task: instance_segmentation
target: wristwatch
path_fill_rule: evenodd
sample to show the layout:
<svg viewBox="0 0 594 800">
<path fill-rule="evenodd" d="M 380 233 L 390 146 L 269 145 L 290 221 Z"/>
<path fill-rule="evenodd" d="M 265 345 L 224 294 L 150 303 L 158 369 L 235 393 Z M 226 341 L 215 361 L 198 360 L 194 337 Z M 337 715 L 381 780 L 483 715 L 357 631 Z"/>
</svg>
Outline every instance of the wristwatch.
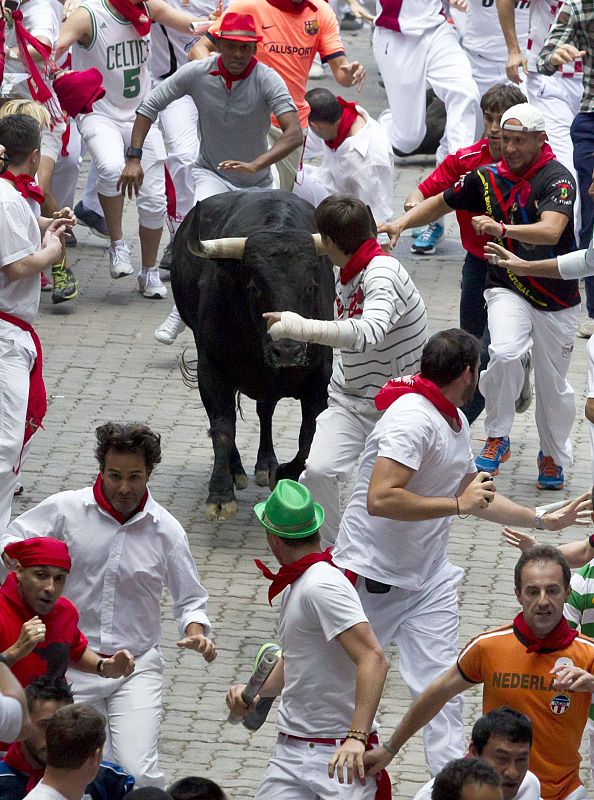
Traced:
<svg viewBox="0 0 594 800">
<path fill-rule="evenodd" d="M 547 512 L 547 510 L 541 508 L 535 510 L 534 521 L 534 528 L 538 530 L 545 530 L 544 525 L 543 527 L 542 519 Z"/>
<path fill-rule="evenodd" d="M 126 151 L 126 157 L 131 158 L 142 159 L 143 151 L 141 147 L 135 147 L 129 146 Z"/>
<path fill-rule="evenodd" d="M 1 653 L 0 654 L 0 662 L 4 663 L 5 664 L 10 668 L 10 666 L 8 658 Z"/>
</svg>

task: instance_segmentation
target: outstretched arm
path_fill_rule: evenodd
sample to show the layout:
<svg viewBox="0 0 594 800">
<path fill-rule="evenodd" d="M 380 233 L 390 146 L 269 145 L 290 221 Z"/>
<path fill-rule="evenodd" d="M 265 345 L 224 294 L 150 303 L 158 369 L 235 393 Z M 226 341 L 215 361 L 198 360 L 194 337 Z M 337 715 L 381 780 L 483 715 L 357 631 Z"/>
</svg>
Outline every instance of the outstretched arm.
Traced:
<svg viewBox="0 0 594 800">
<path fill-rule="evenodd" d="M 84 8 L 77 8 L 75 12 L 64 21 L 61 26 L 56 47 L 55 58 L 58 62 L 62 57 L 76 41 L 86 47 L 91 43 L 92 35 L 92 21 L 89 12 Z"/>
<path fill-rule="evenodd" d="M 384 223 L 378 226 L 378 231 L 387 233 L 390 237 L 390 243 L 392 247 L 394 246 L 404 231 L 416 227 L 420 227 L 432 223 L 453 210 L 445 202 L 442 192 L 436 196 L 427 198 L 413 207 L 402 216 L 394 221 Z"/>
</svg>

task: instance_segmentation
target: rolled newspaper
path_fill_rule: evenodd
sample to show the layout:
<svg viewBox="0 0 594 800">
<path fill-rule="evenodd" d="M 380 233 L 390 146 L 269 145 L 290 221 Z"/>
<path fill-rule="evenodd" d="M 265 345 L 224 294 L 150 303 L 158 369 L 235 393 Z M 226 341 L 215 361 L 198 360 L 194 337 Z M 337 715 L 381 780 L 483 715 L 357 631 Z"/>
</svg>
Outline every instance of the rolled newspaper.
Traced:
<svg viewBox="0 0 594 800">
<path fill-rule="evenodd" d="M 257 667 L 250 677 L 241 695 L 242 699 L 247 706 L 251 704 L 276 665 L 279 659 L 279 655 L 272 652 L 266 652 L 262 657 L 259 662 Z M 234 725 L 239 724 L 243 718 L 232 713 L 228 715 L 227 722 Z"/>
</svg>

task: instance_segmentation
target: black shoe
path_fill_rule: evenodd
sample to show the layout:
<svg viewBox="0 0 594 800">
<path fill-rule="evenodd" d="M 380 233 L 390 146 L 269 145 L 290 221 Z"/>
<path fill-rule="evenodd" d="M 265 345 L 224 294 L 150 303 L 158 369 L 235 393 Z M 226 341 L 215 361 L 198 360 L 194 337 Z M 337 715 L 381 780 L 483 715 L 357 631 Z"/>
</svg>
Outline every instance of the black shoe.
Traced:
<svg viewBox="0 0 594 800">
<path fill-rule="evenodd" d="M 78 242 L 76 237 L 73 231 L 69 231 L 65 237 L 65 246 L 68 248 L 73 248 L 77 246 Z"/>
<path fill-rule="evenodd" d="M 363 25 L 363 21 L 354 16 L 351 12 L 346 12 L 343 17 L 340 24 L 340 30 L 349 32 L 358 31 L 362 29 Z"/>
<path fill-rule="evenodd" d="M 74 299 L 78 293 L 78 287 L 76 279 L 72 271 L 65 266 L 65 261 L 63 261 L 52 267 L 52 280 L 53 284 L 52 297 L 52 303 L 57 304 Z"/>
<path fill-rule="evenodd" d="M 159 269 L 170 270 L 172 262 L 172 242 L 169 242 L 165 248 L 159 264 Z"/>
<path fill-rule="evenodd" d="M 85 207 L 81 201 L 74 207 L 74 213 L 79 223 L 84 226 L 89 228 L 94 234 L 101 238 L 109 239 L 110 237 L 106 222 L 104 217 L 92 210 Z"/>
</svg>

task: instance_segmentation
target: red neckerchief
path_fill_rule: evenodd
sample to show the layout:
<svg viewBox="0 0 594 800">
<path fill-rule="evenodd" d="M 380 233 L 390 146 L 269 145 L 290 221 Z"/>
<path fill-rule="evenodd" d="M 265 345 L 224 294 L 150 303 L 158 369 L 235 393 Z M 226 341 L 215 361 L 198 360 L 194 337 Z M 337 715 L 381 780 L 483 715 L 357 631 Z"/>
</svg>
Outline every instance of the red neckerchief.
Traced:
<svg viewBox="0 0 594 800">
<path fill-rule="evenodd" d="M 29 793 L 38 783 L 44 775 L 45 768 L 35 769 L 28 761 L 22 750 L 20 741 L 11 744 L 3 759 L 6 764 L 13 769 L 22 773 L 28 777 L 28 781 L 26 787 L 26 792 Z"/>
<path fill-rule="evenodd" d="M 109 0 L 109 2 L 118 12 L 122 16 L 133 25 L 137 33 L 141 36 L 145 36 L 149 34 L 151 28 L 152 20 L 147 15 L 144 7 L 144 3 L 135 4 L 127 0 Z"/>
<path fill-rule="evenodd" d="M 28 73 L 29 77 L 27 82 L 33 99 L 45 106 L 50 115 L 52 128 L 64 118 L 58 101 L 52 89 L 44 79 L 37 66 L 28 48 L 30 46 L 39 53 L 42 59 L 46 75 L 51 64 L 51 46 L 41 42 L 26 29 L 22 22 L 23 16 L 22 11 L 18 9 L 10 12 L 14 23 L 15 35 L 19 53 L 19 58 Z"/>
<path fill-rule="evenodd" d="M 306 7 L 314 11 L 317 11 L 317 6 L 309 0 L 302 0 L 302 2 L 296 3 L 292 2 L 292 0 L 266 0 L 269 4 L 281 11 L 292 14 L 300 14 Z"/>
<path fill-rule="evenodd" d="M 217 61 L 218 69 L 209 73 L 211 76 L 222 76 L 224 80 L 228 91 L 231 91 L 233 82 L 247 78 L 255 68 L 258 62 L 256 58 L 253 55 L 245 70 L 241 73 L 236 75 L 229 72 L 223 63 L 222 57 L 220 55 Z"/>
<path fill-rule="evenodd" d="M 368 239 L 353 253 L 348 261 L 340 270 L 340 280 L 341 284 L 345 285 L 368 266 L 369 262 L 376 256 L 385 256 L 386 254 L 379 245 L 376 239 Z"/>
<path fill-rule="evenodd" d="M 103 483 L 101 473 L 99 473 L 93 487 L 93 495 L 98 505 L 121 524 L 125 523 L 129 519 L 144 509 L 148 496 L 148 489 L 145 489 L 145 492 L 138 506 L 131 516 L 127 518 L 113 507 L 113 506 L 104 494 Z"/>
<path fill-rule="evenodd" d="M 328 563 L 335 567 L 331 555 L 331 548 L 327 548 L 324 552 L 312 553 L 305 556 L 290 564 L 281 566 L 278 573 L 274 573 L 261 561 L 256 558 L 254 562 L 263 575 L 272 582 L 268 592 L 268 596 L 269 604 L 272 604 L 274 597 L 299 578 L 308 568 L 317 563 L 322 562 Z"/>
<path fill-rule="evenodd" d="M 343 110 L 339 124 L 337 134 L 335 138 L 331 140 L 324 140 L 326 145 L 332 150 L 336 150 L 347 138 L 351 128 L 358 117 L 358 112 L 356 108 L 356 103 L 346 101 L 341 97 L 337 95 L 337 99 Z"/>
<path fill-rule="evenodd" d="M 29 374 L 29 391 L 27 403 L 23 448 L 32 435 L 42 426 L 43 419 L 47 410 L 47 401 L 46 390 L 43 378 L 43 357 L 40 339 L 33 327 L 29 323 L 0 310 L 0 319 L 10 323 L 21 329 L 26 331 L 31 335 L 36 351 L 36 358 L 32 369 Z M 17 475 L 20 469 L 20 456 L 19 463 L 13 470 Z M 7 174 L 3 173 L 2 178 Z"/>
<path fill-rule="evenodd" d="M 392 403 L 405 394 L 413 393 L 420 394 L 431 402 L 441 413 L 455 421 L 459 431 L 462 425 L 457 407 L 443 395 L 439 388 L 431 381 L 423 378 L 419 374 L 412 376 L 405 376 L 390 380 L 384 385 L 374 399 L 377 410 L 382 411 L 389 407 Z"/>
<path fill-rule="evenodd" d="M 527 646 L 526 653 L 539 652 L 551 652 L 564 649 L 568 647 L 578 635 L 578 631 L 571 628 L 563 617 L 556 627 L 544 638 L 538 638 L 526 622 L 521 611 L 515 618 L 513 622 L 514 630 L 521 642 Z"/>
<path fill-rule="evenodd" d="M 5 179 L 12 183 L 21 196 L 26 199 L 31 198 L 40 205 L 44 204 L 45 197 L 40 188 L 35 182 L 35 179 L 26 173 L 22 173 L 16 176 L 11 172 L 6 170 L 0 174 L 0 177 Z"/>
<path fill-rule="evenodd" d="M 529 182 L 531 178 L 535 176 L 540 169 L 556 157 L 548 143 L 545 143 L 537 160 L 523 175 L 518 176 L 513 173 L 504 159 L 496 164 L 498 175 L 507 180 L 511 181 L 515 184 L 511 191 L 503 209 L 506 214 L 518 198 L 521 205 L 525 206 L 530 196 L 532 188 Z"/>
</svg>

